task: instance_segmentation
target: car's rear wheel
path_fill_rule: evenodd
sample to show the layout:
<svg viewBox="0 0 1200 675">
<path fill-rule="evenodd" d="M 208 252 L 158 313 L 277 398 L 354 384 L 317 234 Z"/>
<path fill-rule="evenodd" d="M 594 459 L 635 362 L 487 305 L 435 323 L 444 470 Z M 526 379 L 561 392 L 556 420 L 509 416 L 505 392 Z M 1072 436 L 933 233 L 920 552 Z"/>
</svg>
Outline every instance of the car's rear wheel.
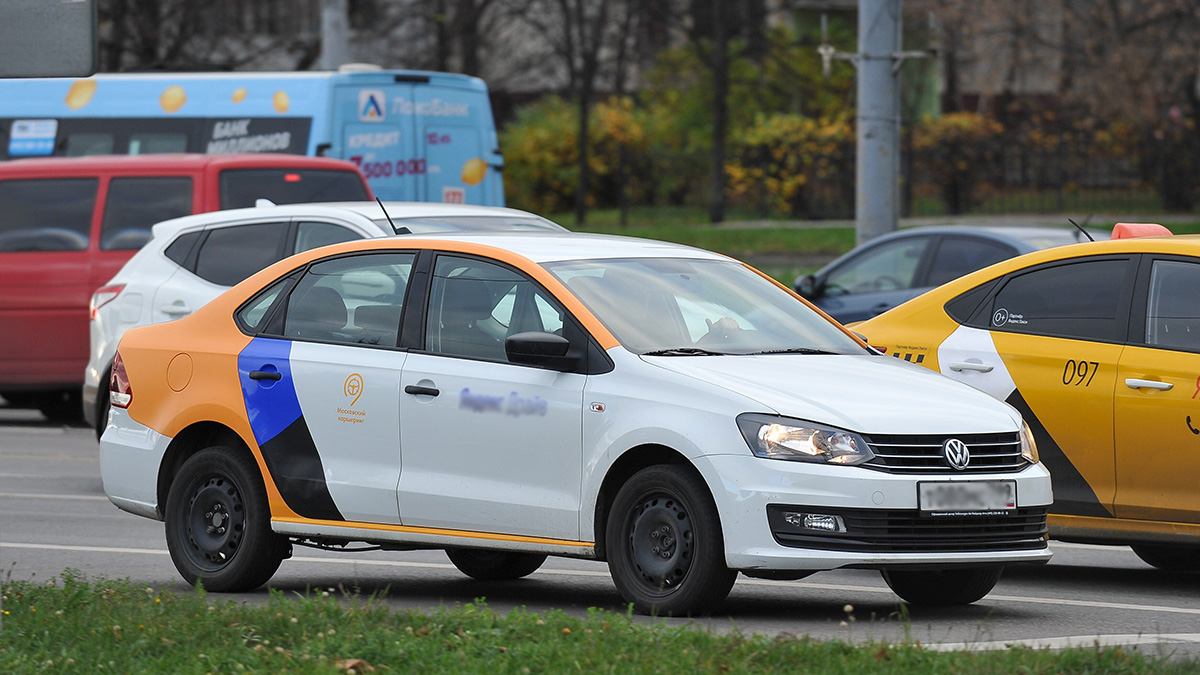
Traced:
<svg viewBox="0 0 1200 675">
<path fill-rule="evenodd" d="M 1134 552 L 1140 559 L 1154 567 L 1165 571 L 1184 572 L 1191 572 L 1200 571 L 1200 548 L 1183 546 L 1153 545 L 1145 545 L 1140 544 L 1130 546 Z"/>
<path fill-rule="evenodd" d="M 171 557 L 178 571 L 190 585 L 200 581 L 207 590 L 219 592 L 247 591 L 261 586 L 272 576 L 291 551 L 288 540 L 272 532 L 266 492 L 256 466 L 246 454 L 225 446 L 212 446 L 202 450 L 185 461 L 172 483 L 167 500 L 166 519 L 166 538 Z"/>
<path fill-rule="evenodd" d="M 109 378 L 102 379 L 102 383 L 97 392 L 96 411 L 96 432 L 97 440 L 100 439 L 108 423 L 110 412 L 110 401 Z"/>
<path fill-rule="evenodd" d="M 621 595 L 640 613 L 676 616 L 707 612 L 727 596 L 738 573 L 726 567 L 722 532 L 717 510 L 705 483 L 694 471 L 679 465 L 663 465 L 644 469 L 630 478 L 616 494 L 606 527 L 607 557 L 611 575 Z"/>
<path fill-rule="evenodd" d="M 450 560 L 461 572 L 475 579 L 486 581 L 509 580 L 523 578 L 538 570 L 548 557 L 543 554 L 498 551 L 475 549 L 447 549 L 446 553 Z"/>
<path fill-rule="evenodd" d="M 1002 565 L 972 568 L 957 568 L 938 570 L 918 570 L 888 569 L 882 571 L 883 578 L 891 589 L 904 600 L 912 605 L 931 606 L 950 606 L 970 604 L 981 599 L 991 591 L 999 580 L 1003 570 Z"/>
</svg>

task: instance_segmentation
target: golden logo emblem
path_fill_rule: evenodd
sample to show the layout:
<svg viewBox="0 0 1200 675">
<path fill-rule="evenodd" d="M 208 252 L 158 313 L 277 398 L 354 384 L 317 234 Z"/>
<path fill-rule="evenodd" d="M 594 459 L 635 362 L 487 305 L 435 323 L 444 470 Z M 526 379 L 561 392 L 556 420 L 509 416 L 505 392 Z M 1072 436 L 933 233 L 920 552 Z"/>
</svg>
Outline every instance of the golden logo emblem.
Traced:
<svg viewBox="0 0 1200 675">
<path fill-rule="evenodd" d="M 346 379 L 344 385 L 344 393 L 346 397 L 352 399 L 349 404 L 352 408 L 356 404 L 363 392 L 364 388 L 364 381 L 362 376 L 357 373 L 352 373 Z"/>
</svg>

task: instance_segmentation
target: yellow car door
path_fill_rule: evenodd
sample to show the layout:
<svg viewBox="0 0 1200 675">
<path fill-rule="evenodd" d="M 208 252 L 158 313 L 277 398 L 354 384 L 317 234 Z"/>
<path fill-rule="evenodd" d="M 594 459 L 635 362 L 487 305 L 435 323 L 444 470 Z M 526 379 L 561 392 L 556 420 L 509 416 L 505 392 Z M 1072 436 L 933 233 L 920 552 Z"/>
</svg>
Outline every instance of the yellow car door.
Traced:
<svg viewBox="0 0 1200 675">
<path fill-rule="evenodd" d="M 1118 372 L 1115 402 L 1115 435 L 1117 480 L 1115 506 L 1116 515 L 1122 518 L 1200 524 L 1200 496 L 1194 471 L 1200 452 L 1200 305 L 1195 294 L 1200 286 L 1200 265 L 1192 258 L 1147 258 L 1136 295 L 1129 346 L 1122 355 Z"/>
</svg>

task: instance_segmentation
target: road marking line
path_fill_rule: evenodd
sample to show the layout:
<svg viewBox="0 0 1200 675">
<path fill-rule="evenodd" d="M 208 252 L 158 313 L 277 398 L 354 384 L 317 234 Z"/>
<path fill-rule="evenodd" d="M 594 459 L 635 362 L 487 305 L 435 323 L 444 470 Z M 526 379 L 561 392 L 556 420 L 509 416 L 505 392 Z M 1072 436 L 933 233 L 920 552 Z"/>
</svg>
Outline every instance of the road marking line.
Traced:
<svg viewBox="0 0 1200 675">
<path fill-rule="evenodd" d="M 997 594 L 993 593 L 986 597 L 990 600 L 1049 605 L 1141 611 L 1193 615 L 1200 615 L 1200 608 L 1175 607 L 1112 602 L 1076 600 L 1057 598 L 1039 598 Z M 456 569 L 452 564 L 446 563 L 395 561 L 383 561 L 355 558 L 292 557 L 290 561 L 306 563 L 358 565 L 380 567 L 437 569 Z M 154 549 L 0 542 L 0 548 L 34 549 L 68 551 L 91 553 L 114 553 L 170 555 L 165 549 Z M 885 587 L 874 587 L 857 585 L 778 581 L 751 579 L 739 579 L 738 584 L 773 587 L 802 588 L 848 592 L 860 592 L 892 594 L 891 590 Z M 610 577 L 607 572 L 584 570 L 552 569 L 541 569 L 536 574 L 590 577 Z"/>
<path fill-rule="evenodd" d="M 973 642 L 922 644 L 925 649 L 936 651 L 989 651 L 1009 649 L 1015 647 L 1025 647 L 1035 649 L 1055 649 L 1145 645 L 1163 645 L 1177 643 L 1200 643 L 1200 634 L 1196 633 L 1170 634 L 1148 635 L 1144 634 L 1066 636 L 1051 638 L 1038 638 Z"/>
<path fill-rule="evenodd" d="M 40 499 L 72 501 L 98 501 L 109 502 L 108 498 L 104 496 L 51 494 L 45 493 L 22 493 L 0 492 L 0 499 L 6 498 L 19 499 Z"/>
</svg>

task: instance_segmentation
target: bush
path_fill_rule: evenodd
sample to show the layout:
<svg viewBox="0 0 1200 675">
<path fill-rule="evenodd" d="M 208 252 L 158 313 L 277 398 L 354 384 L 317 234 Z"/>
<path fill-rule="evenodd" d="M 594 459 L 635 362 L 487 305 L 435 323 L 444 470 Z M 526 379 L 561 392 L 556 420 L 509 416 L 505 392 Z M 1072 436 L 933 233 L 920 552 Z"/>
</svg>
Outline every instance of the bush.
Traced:
<svg viewBox="0 0 1200 675">
<path fill-rule="evenodd" d="M 935 118 L 928 117 L 913 129 L 912 143 L 914 151 L 920 159 L 919 169 L 923 169 L 936 184 L 940 185 L 947 208 L 951 214 L 965 213 L 971 206 L 975 187 L 986 183 L 987 174 L 1001 160 L 1002 146 L 998 141 L 1005 128 L 998 122 L 974 113 L 958 112 Z"/>
</svg>

